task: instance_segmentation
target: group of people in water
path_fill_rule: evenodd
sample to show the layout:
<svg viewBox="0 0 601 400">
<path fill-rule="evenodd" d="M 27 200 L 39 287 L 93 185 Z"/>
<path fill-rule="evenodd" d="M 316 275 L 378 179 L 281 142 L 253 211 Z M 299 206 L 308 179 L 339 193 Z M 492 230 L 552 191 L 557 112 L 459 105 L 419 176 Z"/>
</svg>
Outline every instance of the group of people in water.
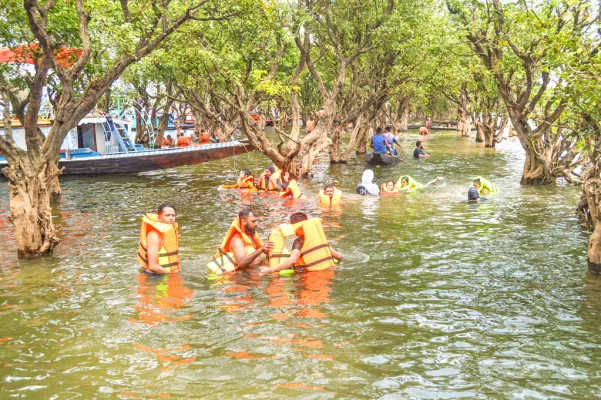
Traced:
<svg viewBox="0 0 601 400">
<path fill-rule="evenodd" d="M 329 245 L 320 218 L 309 218 L 305 213 L 297 212 L 291 215 L 288 224 L 281 224 L 272 230 L 267 241 L 263 242 L 257 233 L 258 217 L 251 209 L 246 208 L 240 211 L 230 226 L 216 253 L 207 266 L 212 274 L 220 275 L 261 264 L 263 254 L 268 259 L 268 266 L 259 267 L 262 274 L 270 274 L 278 272 L 282 275 L 287 275 L 302 271 L 317 271 L 331 268 L 344 259 L 344 255 Z M 146 272 L 154 274 L 165 274 L 177 272 L 181 268 L 179 254 L 179 239 L 180 235 L 176 218 L 176 208 L 171 204 L 163 204 L 158 207 L 157 213 L 149 213 L 143 216 L 137 257 L 137 261 Z M 307 199 L 295 179 L 275 166 L 268 166 L 256 181 L 250 170 L 242 170 L 236 183 L 231 185 L 221 185 L 221 189 L 238 189 L 246 191 L 265 191 L 278 192 L 280 198 Z M 413 192 L 443 180 L 440 176 L 424 185 L 407 175 L 402 176 L 395 182 L 389 179 L 379 187 L 373 182 L 373 171 L 368 169 L 363 172 L 362 182 L 356 187 L 356 192 L 361 195 L 390 195 Z M 482 177 L 475 177 L 468 193 L 468 201 L 475 202 L 487 200 L 482 196 L 498 192 L 496 185 Z M 319 204 L 326 206 L 339 205 L 343 193 L 341 189 L 327 184 L 319 193 Z M 285 239 L 295 236 L 291 249 L 286 248 Z"/>
</svg>

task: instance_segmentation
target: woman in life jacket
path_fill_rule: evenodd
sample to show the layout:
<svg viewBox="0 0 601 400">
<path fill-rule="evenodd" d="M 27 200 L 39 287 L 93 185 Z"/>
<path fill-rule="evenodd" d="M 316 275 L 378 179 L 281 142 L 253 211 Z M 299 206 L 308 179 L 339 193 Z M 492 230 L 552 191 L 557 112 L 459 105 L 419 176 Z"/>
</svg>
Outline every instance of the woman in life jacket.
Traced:
<svg viewBox="0 0 601 400">
<path fill-rule="evenodd" d="M 473 179 L 473 187 L 475 187 L 478 192 L 478 194 L 484 195 L 489 194 L 493 194 L 498 192 L 498 188 L 495 184 L 480 176 L 478 176 Z"/>
<path fill-rule="evenodd" d="M 400 193 L 400 191 L 397 186 L 396 186 L 392 180 L 390 180 L 381 185 L 381 195 L 395 195 Z"/>
<path fill-rule="evenodd" d="M 220 185 L 220 189 L 234 189 L 251 190 L 255 190 L 254 183 L 254 178 L 251 171 L 247 169 L 240 171 L 239 177 L 236 184 L 230 185 Z"/>
<path fill-rule="evenodd" d="M 161 274 L 168 274 L 180 271 L 180 260 L 178 252 L 179 232 L 178 225 L 175 221 L 175 207 L 170 204 L 163 204 L 158 207 L 158 214 L 149 213 L 144 216 L 142 221 L 140 237 L 140 241 L 138 249 L 137 260 L 141 267 L 148 273 Z"/>
<path fill-rule="evenodd" d="M 331 185 L 326 185 L 320 192 L 320 197 L 319 204 L 329 206 L 340 204 L 341 199 L 343 191 Z"/>
<path fill-rule="evenodd" d="M 256 227 L 258 224 L 258 219 L 248 207 L 239 212 L 237 217 L 230 226 L 225 236 L 212 261 L 207 264 L 212 273 L 220 275 L 260 263 L 260 255 L 273 249 L 273 243 L 269 242 L 263 243 L 256 231 Z"/>
<path fill-rule="evenodd" d="M 333 249 L 329 244 L 319 218 L 308 219 L 307 215 L 298 211 L 290 216 L 290 225 L 284 224 L 272 230 L 269 240 L 273 242 L 274 248 L 269 254 L 270 267 L 260 267 L 261 274 L 269 274 L 283 270 L 293 268 L 297 271 L 318 271 L 335 267 L 335 260 L 342 261 L 344 258 L 343 254 Z M 292 247 L 292 251 L 288 252 L 285 246 L 285 238 L 293 235 L 297 235 Z"/>
<path fill-rule="evenodd" d="M 433 180 L 425 184 L 425 185 L 418 182 L 409 176 L 403 176 L 397 181 L 396 186 L 401 192 L 405 192 L 410 193 L 418 189 L 422 189 L 426 187 L 431 185 L 436 182 L 442 181 L 445 179 L 441 177 L 437 177 Z"/>
<path fill-rule="evenodd" d="M 290 179 L 290 174 L 286 171 L 283 177 L 282 190 L 280 193 L 280 198 L 304 199 L 308 199 L 306 195 L 304 195 L 298 184 L 298 182 L 294 179 Z"/>
</svg>

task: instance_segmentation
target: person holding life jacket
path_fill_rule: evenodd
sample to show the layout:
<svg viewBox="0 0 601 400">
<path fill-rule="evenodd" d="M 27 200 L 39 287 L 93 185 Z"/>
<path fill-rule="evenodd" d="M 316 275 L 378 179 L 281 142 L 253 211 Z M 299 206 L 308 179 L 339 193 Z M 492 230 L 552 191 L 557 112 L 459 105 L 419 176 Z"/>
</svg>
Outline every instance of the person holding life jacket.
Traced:
<svg viewBox="0 0 601 400">
<path fill-rule="evenodd" d="M 274 244 L 270 240 L 264 243 L 260 238 L 256 231 L 258 223 L 258 219 L 248 207 L 239 212 L 237 217 L 230 226 L 219 248 L 212 261 L 206 265 L 213 273 L 220 275 L 240 269 L 259 264 L 261 261 L 261 254 L 266 253 L 274 249 Z"/>
<path fill-rule="evenodd" d="M 324 187 L 320 192 L 320 197 L 319 204 L 329 206 L 340 204 L 341 197 L 343 192 L 339 189 L 330 184 Z"/>
<path fill-rule="evenodd" d="M 274 247 L 272 252 L 269 253 L 269 267 L 261 267 L 259 271 L 263 274 L 271 274 L 285 269 L 289 269 L 293 268 L 297 271 L 316 271 L 333 268 L 335 264 L 334 260 L 343 261 L 344 257 L 342 253 L 338 252 L 329 245 L 319 218 L 313 218 L 309 219 L 305 213 L 298 212 L 291 215 L 290 220 L 290 225 L 283 225 L 274 229 L 270 235 L 270 240 L 273 240 Z M 288 252 L 285 246 L 285 237 L 296 235 L 291 252 Z"/>
<path fill-rule="evenodd" d="M 478 192 L 478 194 L 486 195 L 487 194 L 492 194 L 498 192 L 498 188 L 495 184 L 480 176 L 478 176 L 473 179 L 473 186 Z"/>
<path fill-rule="evenodd" d="M 381 190 L 380 194 L 383 195 L 392 195 L 399 194 L 400 192 L 399 186 L 398 188 L 391 179 L 385 183 L 381 185 Z"/>
<path fill-rule="evenodd" d="M 279 191 L 281 188 L 281 179 L 280 181 L 281 170 L 277 169 L 273 166 L 268 166 L 264 171 L 259 177 L 256 187 L 260 190 L 269 191 Z"/>
<path fill-rule="evenodd" d="M 284 177 L 282 186 L 282 190 L 280 193 L 280 198 L 304 199 L 308 199 L 306 195 L 304 195 L 298 184 L 298 182 L 294 179 L 290 179 L 289 173 L 287 171 L 284 173 Z"/>
<path fill-rule="evenodd" d="M 250 189 L 254 189 L 254 178 L 251 171 L 247 169 L 240 171 L 239 177 L 236 184 L 230 185 L 220 185 L 220 188 L 225 189 L 244 189 L 242 190 Z"/>
<path fill-rule="evenodd" d="M 151 213 L 146 214 L 142 221 L 140 240 L 137 257 L 138 262 L 146 272 L 157 274 L 167 274 L 176 272 L 180 270 L 180 260 L 178 252 L 179 232 L 178 225 L 175 221 L 176 217 L 176 211 L 173 205 L 167 203 L 159 206 L 157 214 Z"/>
</svg>

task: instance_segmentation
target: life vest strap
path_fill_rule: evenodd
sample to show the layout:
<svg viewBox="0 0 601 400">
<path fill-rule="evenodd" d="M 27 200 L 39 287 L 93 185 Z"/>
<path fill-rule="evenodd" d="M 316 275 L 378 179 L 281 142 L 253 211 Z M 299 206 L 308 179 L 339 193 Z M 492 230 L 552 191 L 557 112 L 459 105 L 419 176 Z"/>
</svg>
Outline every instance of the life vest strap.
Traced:
<svg viewBox="0 0 601 400">
<path fill-rule="evenodd" d="M 275 258 L 279 258 L 290 257 L 291 255 L 292 254 L 275 253 L 276 254 L 268 255 L 267 257 L 268 259 Z"/>
<path fill-rule="evenodd" d="M 295 269 L 303 270 L 304 269 L 312 267 L 312 266 L 320 264 L 320 263 L 329 261 L 330 260 L 334 258 L 330 256 L 312 262 L 308 264 L 301 265 L 295 266 Z"/>
<path fill-rule="evenodd" d="M 160 257 L 171 256 L 178 255 L 178 251 L 173 251 L 175 252 L 165 253 L 159 253 L 158 256 Z"/>
<path fill-rule="evenodd" d="M 148 260 L 142 256 L 143 255 L 139 252 L 138 251 L 138 256 L 144 263 L 144 264 L 148 265 Z"/>
<path fill-rule="evenodd" d="M 145 247 L 141 241 L 140 241 L 139 245 L 141 246 L 143 250 L 147 252 L 147 247 Z"/>
<path fill-rule="evenodd" d="M 302 252 L 301 253 L 301 257 L 305 256 L 305 255 L 322 248 L 329 247 L 329 245 L 328 243 L 324 243 L 324 244 L 319 245 L 312 248 L 306 251 Z"/>
<path fill-rule="evenodd" d="M 220 247 L 219 250 L 218 248 L 219 252 L 223 255 L 231 262 L 234 267 L 236 267 L 239 265 L 234 261 L 236 260 L 232 259 L 228 253 L 223 251 Z"/>
</svg>

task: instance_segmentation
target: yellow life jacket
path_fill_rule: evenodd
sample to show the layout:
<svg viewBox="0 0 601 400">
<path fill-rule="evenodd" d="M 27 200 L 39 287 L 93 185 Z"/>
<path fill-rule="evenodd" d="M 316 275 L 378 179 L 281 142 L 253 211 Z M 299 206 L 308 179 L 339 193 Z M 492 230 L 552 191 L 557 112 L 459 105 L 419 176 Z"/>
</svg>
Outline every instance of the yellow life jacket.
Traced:
<svg viewBox="0 0 601 400">
<path fill-rule="evenodd" d="M 339 189 L 335 187 L 334 188 L 334 193 L 332 197 L 329 196 L 324 193 L 324 189 L 323 188 L 320 192 L 320 199 L 319 203 L 328 206 L 340 204 L 341 197 L 343 192 Z"/>
<path fill-rule="evenodd" d="M 279 193 L 281 198 L 290 197 L 294 199 L 305 199 L 307 198 L 302 192 L 296 180 L 292 179 L 288 184 L 287 188 L 283 191 Z"/>
<path fill-rule="evenodd" d="M 290 256 L 290 252 L 285 245 L 285 238 L 294 235 L 303 237 L 304 241 L 301 251 L 301 255 L 295 266 L 295 270 L 308 271 L 317 271 L 335 267 L 335 265 L 327 239 L 320 218 L 312 218 L 293 225 L 289 224 L 283 224 L 272 230 L 269 240 L 274 242 L 274 249 L 269 252 L 269 266 L 273 267 L 281 263 L 282 259 Z"/>
<path fill-rule="evenodd" d="M 411 177 L 407 176 L 408 180 L 407 185 L 405 186 L 401 186 L 401 182 L 403 177 L 406 176 L 405 174 L 404 176 L 400 177 L 396 184 L 396 188 L 397 188 L 404 191 L 411 192 L 417 189 L 421 189 L 425 187 L 424 185 L 416 181 Z"/>
<path fill-rule="evenodd" d="M 230 248 L 230 244 L 232 239 L 236 234 L 240 234 L 245 246 L 245 254 L 247 255 L 252 253 L 264 245 L 256 232 L 252 237 L 248 235 L 243 231 L 239 215 L 231 224 L 221 244 L 211 262 L 206 265 L 212 273 L 219 275 L 235 271 L 237 264 L 235 260 L 234 255 Z"/>
<path fill-rule="evenodd" d="M 148 272 L 152 273 L 149 267 L 147 248 L 147 235 L 151 230 L 155 230 L 159 233 L 161 241 L 163 245 L 159 250 L 158 257 L 158 264 L 162 267 L 168 269 L 171 274 L 180 270 L 180 260 L 178 252 L 178 243 L 180 235 L 177 222 L 173 225 L 159 222 L 158 218 L 158 214 L 152 213 L 147 213 L 142 220 L 137 259 L 138 263 Z"/>
<path fill-rule="evenodd" d="M 498 188 L 495 184 L 484 178 L 480 176 L 476 176 L 478 177 L 473 178 L 473 180 L 479 179 L 481 184 L 479 189 L 477 189 L 479 194 L 482 194 L 483 189 L 488 189 L 490 194 L 492 194 L 498 192 Z"/>
<path fill-rule="evenodd" d="M 386 183 L 385 183 L 381 185 L 381 191 L 380 195 L 390 195 L 399 194 L 400 192 L 396 185 L 393 188 L 393 190 L 388 190 L 386 186 Z"/>
</svg>

